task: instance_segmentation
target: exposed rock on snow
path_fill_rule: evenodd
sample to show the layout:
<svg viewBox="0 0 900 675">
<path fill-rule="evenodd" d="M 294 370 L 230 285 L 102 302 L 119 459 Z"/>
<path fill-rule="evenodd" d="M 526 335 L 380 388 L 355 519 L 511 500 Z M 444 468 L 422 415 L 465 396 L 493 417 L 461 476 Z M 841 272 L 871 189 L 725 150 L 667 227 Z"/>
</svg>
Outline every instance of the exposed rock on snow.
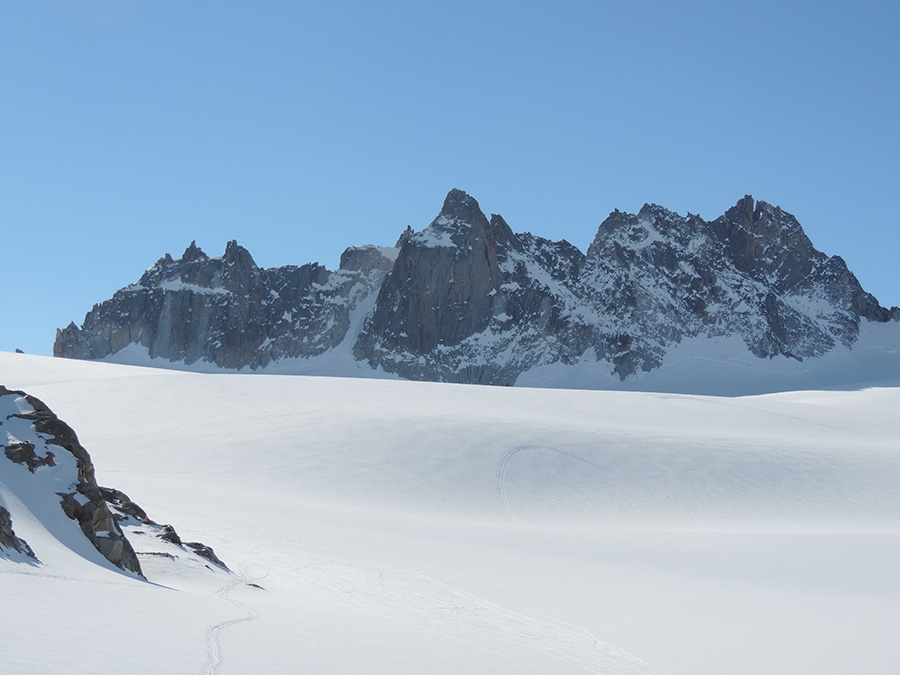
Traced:
<svg viewBox="0 0 900 675">
<path fill-rule="evenodd" d="M 78 525 L 82 533 L 98 552 L 115 566 L 139 575 L 143 574 L 137 553 L 123 530 L 138 524 L 164 542 L 172 544 L 189 555 L 196 555 L 221 567 L 227 569 L 210 548 L 198 543 L 183 544 L 174 529 L 168 525 L 160 525 L 149 519 L 145 511 L 119 490 L 98 486 L 94 466 L 87 451 L 80 443 L 74 430 L 59 418 L 40 400 L 21 391 L 10 390 L 0 384 L 0 443 L 7 461 L 0 461 L 0 482 L 29 501 L 31 508 L 42 505 L 38 510 L 44 513 L 53 511 L 54 506 Z M 0 545 L 35 558 L 35 554 L 25 541 L 15 535 L 9 510 L 0 505 Z M 17 472 L 13 465 L 19 465 L 23 468 Z"/>
<path fill-rule="evenodd" d="M 141 574 L 141 568 L 133 549 L 116 522 L 108 508 L 96 481 L 94 468 L 88 453 L 80 444 L 74 431 L 54 414 L 42 401 L 21 391 L 11 391 L 0 385 L 0 401 L 4 402 L 1 420 L 8 429 L 0 439 L 8 460 L 25 466 L 31 474 L 43 474 L 45 470 L 55 469 L 55 475 L 44 480 L 41 488 L 46 492 L 55 491 L 64 514 L 77 522 L 84 535 L 105 558 L 122 569 Z M 44 475 L 35 475 L 36 480 L 44 479 Z"/>
<path fill-rule="evenodd" d="M 101 493 L 115 516 L 120 526 L 127 532 L 137 535 L 151 534 L 155 538 L 169 546 L 162 546 L 155 542 L 147 546 L 143 546 L 138 552 L 138 557 L 158 555 L 173 558 L 179 555 L 178 549 L 206 560 L 225 570 L 229 569 L 216 555 L 212 548 L 199 542 L 183 542 L 173 526 L 166 524 L 160 524 L 152 520 L 141 507 L 130 499 L 124 492 L 111 488 L 100 487 Z M 168 550 L 150 550 L 164 548 Z"/>
<path fill-rule="evenodd" d="M 350 344 L 348 357 L 408 379 L 513 385 L 523 372 L 552 364 L 601 366 L 621 380 L 655 370 L 685 338 L 736 338 L 757 358 L 813 359 L 856 342 L 862 322 L 900 321 L 900 308 L 886 309 L 864 290 L 841 258 L 817 251 L 795 218 L 784 210 L 747 196 L 714 221 L 679 215 L 657 205 L 645 205 L 636 215 L 615 211 L 601 225 L 586 254 L 566 241 L 552 242 L 528 233 L 515 234 L 501 216 L 486 217 L 474 198 L 452 189 L 436 219 L 421 232 L 406 228 L 395 248 L 357 247 L 345 250 L 337 272 L 314 264 L 260 270 L 245 249 L 230 241 L 222 258 L 208 258 L 193 242 L 178 261 L 166 255 L 139 279 L 87 314 L 83 325 L 58 330 L 54 355 L 90 359 L 108 358 L 130 345 L 141 345 L 150 357 L 181 363 L 256 369 L 284 359 L 318 357 Z"/>
<path fill-rule="evenodd" d="M 4 548 L 13 550 L 26 555 L 31 558 L 37 558 L 25 540 L 17 537 L 12 527 L 12 520 L 9 511 L 4 507 L 0 506 L 0 551 Z"/>
</svg>

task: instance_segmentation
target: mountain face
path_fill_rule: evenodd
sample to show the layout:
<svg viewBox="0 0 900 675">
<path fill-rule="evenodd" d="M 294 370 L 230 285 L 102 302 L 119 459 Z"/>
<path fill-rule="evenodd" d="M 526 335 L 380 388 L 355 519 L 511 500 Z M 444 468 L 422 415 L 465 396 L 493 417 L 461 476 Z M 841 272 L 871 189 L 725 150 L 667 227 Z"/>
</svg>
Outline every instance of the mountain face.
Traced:
<svg viewBox="0 0 900 675">
<path fill-rule="evenodd" d="M 152 357 L 190 365 L 202 361 L 226 368 L 258 368 L 286 359 L 315 357 L 342 350 L 357 361 L 407 379 L 513 385 L 520 374 L 539 365 L 601 363 L 622 380 L 659 368 L 668 352 L 686 337 L 740 338 L 752 354 L 761 359 L 783 356 L 798 360 L 819 357 L 838 346 L 855 343 L 863 319 L 874 322 L 900 321 L 900 308 L 886 309 L 864 290 L 841 258 L 816 250 L 793 215 L 747 196 L 713 222 L 694 215 L 682 216 L 655 205 L 645 205 L 636 215 L 615 211 L 601 225 L 586 254 L 564 240 L 553 242 L 528 233 L 515 234 L 499 214 L 487 219 L 473 198 L 459 190 L 450 191 L 437 218 L 425 230 L 404 232 L 394 248 L 356 247 L 344 251 L 338 271 L 330 271 L 317 264 L 260 269 L 246 250 L 230 241 L 222 258 L 209 258 L 192 243 L 179 260 L 164 256 L 136 282 L 90 310 L 81 329 L 72 324 L 58 332 L 53 354 L 59 357 L 105 359 L 129 345 L 140 345 Z"/>
<path fill-rule="evenodd" d="M 191 364 L 201 360 L 227 368 L 260 368 L 274 359 L 316 356 L 340 344 L 350 327 L 351 312 L 381 281 L 396 251 L 374 247 L 350 248 L 342 256 L 340 269 L 332 272 L 317 264 L 260 269 L 246 249 L 231 241 L 222 258 L 209 258 L 193 242 L 178 261 L 166 255 L 144 273 L 138 282 L 118 291 L 113 298 L 94 307 L 79 330 L 74 324 L 58 332 L 53 355 L 94 360 L 115 353 L 132 343 L 148 348 L 150 357 Z"/>
</svg>

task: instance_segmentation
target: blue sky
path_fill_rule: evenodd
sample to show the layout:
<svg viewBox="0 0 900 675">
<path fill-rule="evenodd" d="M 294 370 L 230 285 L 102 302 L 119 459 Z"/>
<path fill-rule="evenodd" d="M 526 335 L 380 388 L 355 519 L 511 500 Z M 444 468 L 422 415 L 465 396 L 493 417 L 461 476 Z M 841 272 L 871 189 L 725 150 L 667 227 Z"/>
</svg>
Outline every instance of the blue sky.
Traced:
<svg viewBox="0 0 900 675">
<path fill-rule="evenodd" d="M 555 2 L 265 2 L 125 0 L 36 0 L 0 4 L 0 228 L 3 257 L 0 350 L 50 354 L 55 332 L 125 285 L 168 251 L 177 257 L 193 239 L 210 255 L 220 255 L 229 239 L 238 239 L 263 267 L 317 261 L 333 269 L 346 245 L 392 244 L 407 225 L 420 230 L 436 215 L 447 191 L 455 186 L 471 193 L 486 212 L 501 213 L 513 228 L 588 247 L 600 222 L 615 208 L 635 212 L 647 201 L 713 219 L 748 192 L 796 215 L 819 250 L 843 256 L 865 287 L 887 306 L 900 304 L 900 217 L 895 206 L 900 190 L 900 2 L 559 1 Z"/>
</svg>

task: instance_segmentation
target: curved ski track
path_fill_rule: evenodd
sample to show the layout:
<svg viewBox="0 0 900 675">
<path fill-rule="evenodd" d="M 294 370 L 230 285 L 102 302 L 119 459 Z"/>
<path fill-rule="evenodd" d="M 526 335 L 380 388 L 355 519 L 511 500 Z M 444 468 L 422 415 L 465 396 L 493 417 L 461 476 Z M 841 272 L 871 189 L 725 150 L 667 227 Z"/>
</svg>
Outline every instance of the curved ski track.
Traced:
<svg viewBox="0 0 900 675">
<path fill-rule="evenodd" d="M 512 507 L 508 501 L 505 484 L 506 480 L 506 475 L 510 461 L 518 453 L 525 450 L 545 450 L 589 464 L 596 466 L 595 463 L 576 454 L 557 448 L 545 445 L 523 445 L 511 448 L 504 452 L 499 460 L 496 473 L 498 494 L 501 506 L 509 516 L 515 519 Z"/>
<path fill-rule="evenodd" d="M 248 584 L 254 581 L 247 578 L 244 566 L 241 565 L 241 576 L 230 581 L 215 593 L 242 611 L 246 613 L 244 617 L 225 621 L 215 624 L 207 629 L 206 637 L 207 651 L 207 661 L 202 671 L 204 675 L 216 675 L 222 662 L 220 636 L 221 631 L 228 627 L 257 619 L 259 614 L 244 605 L 230 596 L 230 592 L 236 587 Z"/>
</svg>

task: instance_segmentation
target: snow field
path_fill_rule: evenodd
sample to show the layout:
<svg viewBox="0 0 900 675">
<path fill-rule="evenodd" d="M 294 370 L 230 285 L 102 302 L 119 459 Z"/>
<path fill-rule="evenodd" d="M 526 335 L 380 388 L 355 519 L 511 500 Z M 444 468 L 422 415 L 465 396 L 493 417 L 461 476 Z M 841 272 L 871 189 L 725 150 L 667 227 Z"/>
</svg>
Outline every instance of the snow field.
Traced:
<svg viewBox="0 0 900 675">
<path fill-rule="evenodd" d="M 95 462 L 99 482 L 125 491 L 159 522 L 172 522 L 184 538 L 212 545 L 234 575 L 142 562 L 153 586 L 63 553 L 37 568 L 0 560 L 0 584 L 8 607 L 27 607 L 0 636 L 0 672 L 69 673 L 75 659 L 97 674 L 127 668 L 134 673 L 424 673 L 892 673 L 900 655 L 895 637 L 900 629 L 900 543 L 898 388 L 808 391 L 740 398 L 637 393 L 478 387 L 346 378 L 205 375 L 0 353 L 0 382 L 39 396 L 76 431 Z M 99 629 L 88 607 L 113 607 L 115 620 L 102 620 L 102 648 L 87 637 Z M 43 557 L 39 522 L 21 529 L 15 529 Z"/>
</svg>

